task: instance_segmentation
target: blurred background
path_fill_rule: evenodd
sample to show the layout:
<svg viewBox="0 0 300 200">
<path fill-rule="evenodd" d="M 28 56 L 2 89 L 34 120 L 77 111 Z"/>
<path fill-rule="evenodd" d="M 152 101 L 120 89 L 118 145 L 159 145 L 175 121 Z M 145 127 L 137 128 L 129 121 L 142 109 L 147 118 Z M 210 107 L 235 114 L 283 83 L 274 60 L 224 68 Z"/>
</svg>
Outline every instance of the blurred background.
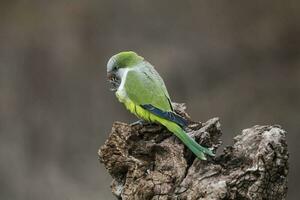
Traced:
<svg viewBox="0 0 300 200">
<path fill-rule="evenodd" d="M 281 124 L 288 132 L 287 138 L 290 154 L 290 166 L 288 199 L 299 199 L 300 160 L 297 148 L 300 137 L 300 2 L 295 0 L 279 1 L 182 1 L 178 0 L 158 1 L 133 0 L 129 1 L 75 0 L 16 0 L 0 1 L 0 154 L 1 158 L 0 173 L 0 199 L 19 200 L 51 200 L 55 199 L 72 200 L 93 200 L 114 199 L 109 188 L 111 179 L 103 166 L 98 162 L 97 151 L 107 138 L 114 121 L 132 122 L 136 120 L 117 100 L 109 88 L 106 78 L 106 63 L 111 55 L 123 50 L 134 50 L 144 57 L 154 65 L 164 79 L 174 102 L 186 102 L 192 119 L 204 122 L 210 118 L 218 116 L 221 120 L 225 146 L 231 144 L 233 136 L 240 133 L 242 129 L 258 124 Z"/>
</svg>

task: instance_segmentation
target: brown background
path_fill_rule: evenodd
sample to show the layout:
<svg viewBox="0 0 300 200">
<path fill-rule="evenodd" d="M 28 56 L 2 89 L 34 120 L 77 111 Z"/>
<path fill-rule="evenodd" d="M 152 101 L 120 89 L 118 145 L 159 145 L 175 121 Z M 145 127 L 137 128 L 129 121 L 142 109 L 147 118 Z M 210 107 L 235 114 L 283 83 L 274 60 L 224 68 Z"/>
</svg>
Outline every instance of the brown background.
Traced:
<svg viewBox="0 0 300 200">
<path fill-rule="evenodd" d="M 153 64 L 163 77 L 174 101 L 187 103 L 189 112 L 195 120 L 203 121 L 216 116 L 220 116 L 224 134 L 223 138 L 225 145 L 230 144 L 234 135 L 240 133 L 242 129 L 257 124 L 281 124 L 288 132 L 288 139 L 290 154 L 289 199 L 299 199 L 300 163 L 298 153 L 300 114 L 300 5 L 298 0 L 274 1 L 174 1 L 116 0 L 102 1 L 56 0 L 50 1 L 17 0 L 0 2 L 0 154 L 1 158 L 0 173 L 0 199 L 7 200 L 21 199 L 26 200 L 83 200 L 113 199 L 109 188 L 110 178 L 101 164 L 97 161 L 97 149 L 107 138 L 113 121 L 117 120 L 131 122 L 136 119 L 123 108 L 109 90 L 106 78 L 106 63 L 110 56 L 122 50 L 135 50 Z"/>
</svg>

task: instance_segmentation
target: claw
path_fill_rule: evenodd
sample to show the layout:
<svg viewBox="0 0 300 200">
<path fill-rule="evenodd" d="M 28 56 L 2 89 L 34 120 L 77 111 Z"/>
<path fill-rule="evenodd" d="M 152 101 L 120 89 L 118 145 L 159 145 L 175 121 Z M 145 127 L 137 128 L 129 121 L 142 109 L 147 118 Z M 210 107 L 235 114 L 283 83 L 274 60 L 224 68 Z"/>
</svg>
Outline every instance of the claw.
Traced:
<svg viewBox="0 0 300 200">
<path fill-rule="evenodd" d="M 151 123 L 144 120 L 138 120 L 138 121 L 131 123 L 130 126 L 134 126 L 139 125 L 143 126 L 151 124 Z"/>
</svg>

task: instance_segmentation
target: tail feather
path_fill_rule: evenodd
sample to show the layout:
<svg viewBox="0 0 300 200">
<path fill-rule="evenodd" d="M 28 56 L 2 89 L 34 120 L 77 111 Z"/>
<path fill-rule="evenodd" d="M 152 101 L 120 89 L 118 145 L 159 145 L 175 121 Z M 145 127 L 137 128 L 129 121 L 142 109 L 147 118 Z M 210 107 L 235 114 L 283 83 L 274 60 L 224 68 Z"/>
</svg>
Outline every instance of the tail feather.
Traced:
<svg viewBox="0 0 300 200">
<path fill-rule="evenodd" d="M 216 156 L 215 155 L 210 149 L 204 147 L 199 144 L 184 131 L 181 127 L 174 123 L 170 122 L 166 122 L 162 124 L 165 126 L 172 132 L 188 147 L 198 158 L 202 160 L 206 160 L 206 158 L 205 154 L 212 156 Z"/>
</svg>

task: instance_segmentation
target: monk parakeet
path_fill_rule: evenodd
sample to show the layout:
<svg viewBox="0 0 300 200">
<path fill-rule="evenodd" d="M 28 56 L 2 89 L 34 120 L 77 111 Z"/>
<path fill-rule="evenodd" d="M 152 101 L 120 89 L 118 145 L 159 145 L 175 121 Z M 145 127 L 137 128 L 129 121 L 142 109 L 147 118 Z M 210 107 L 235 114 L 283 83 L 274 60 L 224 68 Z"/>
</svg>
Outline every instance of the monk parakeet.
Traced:
<svg viewBox="0 0 300 200">
<path fill-rule="evenodd" d="M 206 160 L 205 154 L 212 156 L 215 154 L 209 149 L 201 146 L 184 131 L 184 129 L 187 125 L 186 120 L 174 112 L 172 107 L 171 100 L 163 80 L 153 66 L 142 57 L 131 51 L 126 52 L 121 52 L 111 57 L 107 64 L 107 75 L 109 80 L 112 85 L 112 90 L 116 91 L 115 94 L 119 101 L 124 104 L 127 109 L 141 119 L 149 122 L 158 123 L 164 126 L 181 140 L 199 159 Z"/>
</svg>

